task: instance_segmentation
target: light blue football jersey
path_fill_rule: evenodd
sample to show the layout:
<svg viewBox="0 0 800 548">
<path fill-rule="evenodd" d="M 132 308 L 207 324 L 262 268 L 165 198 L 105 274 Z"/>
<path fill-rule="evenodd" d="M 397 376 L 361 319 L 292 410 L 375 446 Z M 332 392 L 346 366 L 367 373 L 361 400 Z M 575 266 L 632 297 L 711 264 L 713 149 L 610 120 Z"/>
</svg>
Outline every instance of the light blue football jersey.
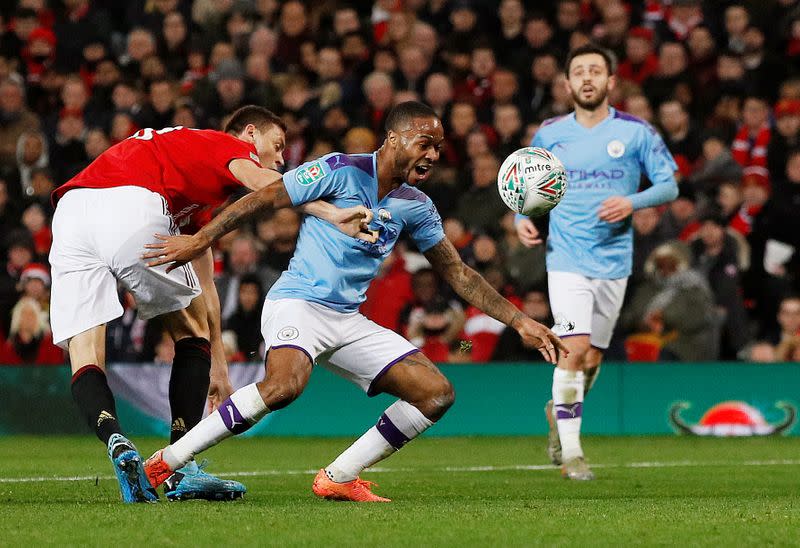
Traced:
<svg viewBox="0 0 800 548">
<path fill-rule="evenodd" d="M 379 239 L 374 245 L 346 235 L 327 222 L 309 215 L 303 219 L 295 252 L 287 269 L 269 291 L 268 299 L 292 298 L 315 302 L 341 312 L 355 312 L 365 299 L 365 293 L 383 261 L 393 249 L 401 232 L 407 231 L 421 252 L 425 252 L 444 238 L 441 218 L 432 201 L 422 192 L 405 183 L 378 201 L 376 154 L 352 154 L 333 153 L 302 165 L 283 176 L 283 181 L 292 203 L 296 206 L 322 198 L 340 208 L 365 205 L 375 214 L 369 228 L 379 231 Z"/>
<path fill-rule="evenodd" d="M 530 145 L 548 149 L 560 159 L 567 171 L 568 189 L 563 199 L 550 213 L 546 260 L 548 271 L 561 271 L 581 274 L 591 278 L 614 279 L 630 276 L 632 268 L 633 235 L 631 217 L 615 224 L 600 220 L 598 214 L 602 201 L 613 196 L 625 196 L 632 200 L 634 209 L 654 206 L 676 199 L 678 190 L 674 176 L 677 166 L 661 137 L 651 125 L 632 115 L 610 108 L 609 116 L 593 128 L 585 128 L 577 122 L 574 113 L 545 121 L 535 135 Z M 654 186 L 637 193 L 643 171 Z"/>
</svg>

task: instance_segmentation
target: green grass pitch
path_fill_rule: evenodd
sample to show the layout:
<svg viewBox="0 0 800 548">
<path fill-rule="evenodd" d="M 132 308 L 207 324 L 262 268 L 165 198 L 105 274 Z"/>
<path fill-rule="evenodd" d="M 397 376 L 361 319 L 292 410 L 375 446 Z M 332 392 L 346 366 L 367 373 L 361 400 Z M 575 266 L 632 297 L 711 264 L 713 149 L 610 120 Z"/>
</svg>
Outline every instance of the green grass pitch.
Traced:
<svg viewBox="0 0 800 548">
<path fill-rule="evenodd" d="M 561 479 L 557 470 L 546 466 L 542 438 L 425 438 L 416 441 L 363 477 L 381 484 L 375 492 L 395 499 L 391 504 L 336 503 L 315 499 L 310 490 L 314 471 L 329 462 L 351 440 L 337 439 L 267 438 L 230 440 L 204 454 L 212 461 L 210 471 L 244 481 L 250 490 L 242 501 L 220 503 L 197 501 L 148 505 L 122 505 L 103 446 L 93 438 L 0 437 L 0 546 L 76 545 L 107 546 L 210 546 L 214 545 L 307 546 L 590 546 L 657 545 L 680 546 L 784 546 L 800 544 L 800 438 L 706 439 L 679 437 L 641 438 L 585 438 L 584 449 L 599 479 L 579 484 Z M 161 439 L 136 440 L 144 457 L 157 448 Z"/>
</svg>

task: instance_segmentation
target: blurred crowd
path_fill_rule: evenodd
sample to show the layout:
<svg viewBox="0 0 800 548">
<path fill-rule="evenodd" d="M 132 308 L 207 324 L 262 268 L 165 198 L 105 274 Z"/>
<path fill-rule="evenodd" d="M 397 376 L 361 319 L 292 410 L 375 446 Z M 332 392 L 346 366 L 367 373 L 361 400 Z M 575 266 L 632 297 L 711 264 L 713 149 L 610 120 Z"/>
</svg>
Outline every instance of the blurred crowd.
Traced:
<svg viewBox="0 0 800 548">
<path fill-rule="evenodd" d="M 429 104 L 444 120 L 447 138 L 440 165 L 422 189 L 433 198 L 444 220 L 445 232 L 467 262 L 531 317 L 550 324 L 543 247 L 523 248 L 495 185 L 499 165 L 509 152 L 527 145 L 542 120 L 571 111 L 562 64 L 567 50 L 591 40 L 615 52 L 620 83 L 611 95 L 612 104 L 650 122 L 660 131 L 680 167 L 680 196 L 668 206 L 637 211 L 631 220 L 635 231 L 634 271 L 609 358 L 621 360 L 702 360 L 800 361 L 800 3 L 796 0 L 723 1 L 679 0 L 385 0 L 354 2 L 331 0 L 21 0 L 0 4 L 0 258 L 0 363 L 63 363 L 63 354 L 52 343 L 48 328 L 51 192 L 111 146 L 144 127 L 220 128 L 225 117 L 243 104 L 256 103 L 278 112 L 288 124 L 286 168 L 335 150 L 348 153 L 371 152 L 382 142 L 384 118 L 393 104 L 415 98 Z M 363 312 L 378 323 L 400 331 L 438 362 L 540 359 L 515 333 L 452 295 L 409 242 L 400 243 L 370 288 Z M 261 301 L 292 255 L 301 219 L 293 210 L 283 210 L 223 239 L 215 253 L 228 359 L 257 360 L 264 352 L 259 331 Z M 158 321 L 141 322 L 129 293 L 119 290 L 126 314 L 109 325 L 109 361 L 171 361 L 173 350 Z"/>
</svg>

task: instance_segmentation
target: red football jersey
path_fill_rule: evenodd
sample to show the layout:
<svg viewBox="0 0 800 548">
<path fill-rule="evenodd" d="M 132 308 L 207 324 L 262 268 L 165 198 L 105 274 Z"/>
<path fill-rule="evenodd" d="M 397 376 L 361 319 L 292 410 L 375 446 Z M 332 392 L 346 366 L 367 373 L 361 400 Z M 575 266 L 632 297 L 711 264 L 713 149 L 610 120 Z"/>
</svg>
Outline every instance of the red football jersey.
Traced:
<svg viewBox="0 0 800 548">
<path fill-rule="evenodd" d="M 223 132 L 211 130 L 197 130 L 178 126 L 156 130 L 148 128 L 138 131 L 129 138 L 108 149 L 76 176 L 53 192 L 53 202 L 57 201 L 69 190 L 75 188 L 108 188 L 120 186 L 139 186 L 161 194 L 166 200 L 172 217 L 179 226 L 185 218 L 202 209 L 219 207 L 241 184 L 228 169 L 229 163 L 236 158 L 248 159 L 261 166 L 254 146 Z"/>
</svg>

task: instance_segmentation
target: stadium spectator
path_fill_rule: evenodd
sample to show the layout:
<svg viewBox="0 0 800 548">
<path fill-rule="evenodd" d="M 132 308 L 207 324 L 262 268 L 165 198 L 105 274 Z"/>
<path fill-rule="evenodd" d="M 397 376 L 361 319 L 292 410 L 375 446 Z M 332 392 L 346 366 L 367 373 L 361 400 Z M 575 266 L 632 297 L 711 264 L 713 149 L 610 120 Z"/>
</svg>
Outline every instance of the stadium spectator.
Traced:
<svg viewBox="0 0 800 548">
<path fill-rule="evenodd" d="M 0 82 L 0 166 L 13 166 L 16 158 L 17 144 L 21 135 L 28 131 L 37 131 L 40 127 L 40 121 L 36 115 L 27 110 L 25 103 L 25 87 L 17 78 L 9 77 Z"/>
<path fill-rule="evenodd" d="M 561 74 L 561 68 L 558 58 L 554 52 L 545 52 L 534 57 L 530 70 L 531 74 L 531 84 L 528 93 L 530 100 L 527 106 L 532 112 L 538 112 L 542 110 L 552 101 L 552 91 L 553 83 L 557 75 Z"/>
<path fill-rule="evenodd" d="M 517 361 L 521 362 L 536 361 L 543 360 L 535 355 L 536 351 L 525 346 L 518 334 L 509 328 L 505 328 L 500 335 L 492 355 L 492 361 Z M 531 289 L 523 295 L 521 307 L 522 312 L 535 320 L 550 326 L 553 322 L 546 291 L 539 289 Z"/>
<path fill-rule="evenodd" d="M 472 185 L 459 198 L 456 206 L 455 215 L 470 229 L 493 233 L 498 233 L 498 221 L 507 209 L 497 191 L 496 183 L 499 166 L 498 159 L 493 154 L 489 153 L 478 157 L 473 160 L 472 175 Z"/>
<path fill-rule="evenodd" d="M 470 72 L 465 79 L 454 86 L 454 94 L 457 101 L 467 102 L 475 106 L 477 111 L 481 111 L 490 104 L 492 97 L 492 77 L 496 67 L 496 61 L 493 49 L 487 44 L 480 44 L 471 50 Z"/>
<path fill-rule="evenodd" d="M 32 182 L 32 176 L 35 169 L 46 168 L 49 166 L 49 148 L 45 135 L 38 131 L 24 132 L 19 138 L 16 149 L 16 173 L 11 176 L 17 179 L 21 188 L 19 193 L 15 192 L 15 197 L 24 196 L 28 198 L 35 194 Z"/>
<path fill-rule="evenodd" d="M 371 284 L 366 293 L 367 300 L 360 308 L 361 313 L 371 320 L 384 327 L 397 331 L 401 330 L 400 321 L 401 313 L 414 297 L 412 290 L 412 276 L 406 269 L 406 263 L 401 250 L 397 248 L 386 258 L 380 268 L 379 274 Z"/>
<path fill-rule="evenodd" d="M 620 79 L 627 80 L 641 86 L 658 72 L 659 60 L 653 49 L 654 33 L 652 29 L 641 27 L 635 27 L 629 30 L 626 40 L 625 51 L 626 55 L 621 57 L 622 61 L 619 65 L 617 74 Z"/>
<path fill-rule="evenodd" d="M 624 56 L 626 44 L 626 37 L 629 31 L 630 23 L 630 8 L 621 1 L 615 0 L 608 3 L 600 9 L 601 13 L 601 20 L 592 30 L 593 37 L 599 44 L 612 52 L 618 60 Z"/>
<path fill-rule="evenodd" d="M 106 357 L 109 362 L 138 362 L 144 359 L 143 355 L 147 322 L 138 317 L 135 299 L 129 291 L 121 290 L 120 295 L 120 300 L 124 310 L 122 315 L 108 323 L 106 328 L 107 336 L 107 342 Z"/>
<path fill-rule="evenodd" d="M 686 181 L 697 190 L 706 194 L 713 194 L 720 183 L 724 181 L 739 181 L 742 177 L 742 168 L 733 158 L 732 154 L 721 137 L 716 132 L 709 132 L 701 141 L 702 154 L 698 159 L 698 164 Z"/>
<path fill-rule="evenodd" d="M 422 268 L 413 273 L 411 280 L 412 298 L 400 313 L 399 322 L 402 333 L 410 338 L 411 325 L 415 326 L 417 333 L 421 333 L 421 323 L 426 309 L 442 297 L 442 285 L 437 273 L 429 268 Z M 442 339 L 451 342 L 461 330 L 464 322 L 464 316 L 463 307 L 456 299 L 444 301 L 449 308 L 448 317 L 452 319 Z"/>
<path fill-rule="evenodd" d="M 12 365 L 21 364 L 50 365 L 58 365 L 64 363 L 64 355 L 62 350 L 53 344 L 47 315 L 36 300 L 30 297 L 22 297 L 12 309 L 10 325 L 7 338 L 0 333 L 0 364 Z"/>
<path fill-rule="evenodd" d="M 693 86 L 688 70 L 688 56 L 685 46 L 678 42 L 666 42 L 661 44 L 658 55 L 658 71 L 643 83 L 643 89 L 652 103 L 659 104 L 670 98 L 678 100 L 688 107 L 693 98 L 692 92 Z"/>
<path fill-rule="evenodd" d="M 659 29 L 659 33 L 663 40 L 675 40 L 682 43 L 688 37 L 690 32 L 696 27 L 703 24 L 704 18 L 700 0 L 673 0 L 671 7 Z"/>
<path fill-rule="evenodd" d="M 269 269 L 280 273 L 287 268 L 290 260 L 294 253 L 301 222 L 300 216 L 295 210 L 287 208 L 275 212 L 271 218 L 259 223 L 258 234 L 264 249 L 261 255 L 260 265 L 265 266 Z M 265 293 L 268 288 L 261 288 Z M 270 226 L 262 226 L 266 223 Z"/>
<path fill-rule="evenodd" d="M 719 358 L 725 360 L 735 359 L 738 352 L 749 341 L 749 329 L 747 323 L 747 316 L 742 297 L 742 290 L 740 278 L 740 255 L 739 244 L 733 234 L 726 232 L 726 218 L 717 211 L 712 211 L 704 215 L 698 237 L 691 246 L 694 257 L 693 262 L 694 268 L 703 275 L 712 291 L 721 321 L 720 346 Z"/>
<path fill-rule="evenodd" d="M 0 332 L 7 332 L 9 327 L 11 311 L 20 295 L 18 283 L 23 270 L 36 259 L 33 240 L 27 230 L 21 229 L 16 229 L 6 235 L 5 241 L 6 257 L 5 268 L 0 269 Z"/>
<path fill-rule="evenodd" d="M 630 280 L 630 285 L 632 289 L 636 287 L 645 280 L 645 264 L 647 259 L 658 246 L 668 239 L 665 233 L 665 226 L 660 223 L 661 214 L 657 208 L 643 208 L 634 212 L 632 216 L 632 222 L 634 230 L 634 238 L 632 272 Z"/>
<path fill-rule="evenodd" d="M 732 153 L 735 160 L 745 169 L 750 168 L 768 175 L 767 166 L 767 152 L 771 137 L 771 129 L 769 125 L 769 108 L 767 102 L 760 96 L 750 96 L 745 99 L 742 109 L 741 127 L 737 133 L 732 145 Z"/>
<path fill-rule="evenodd" d="M 750 14 L 744 5 L 737 3 L 726 8 L 724 14 L 724 29 L 727 40 L 727 47 L 736 52 L 741 53 L 745 51 L 746 44 L 745 35 L 751 21 Z"/>
<path fill-rule="evenodd" d="M 228 320 L 236 311 L 239 298 L 239 287 L 244 276 L 254 274 L 258 277 L 262 291 L 266 291 L 277 279 L 280 273 L 267 268 L 258 268 L 259 256 L 256 241 L 252 236 L 241 235 L 236 237 L 231 241 L 228 256 L 226 272 L 215 281 L 219 296 L 221 308 L 221 315 L 223 322 Z"/>
<path fill-rule="evenodd" d="M 512 66 L 518 51 L 524 50 L 526 43 L 524 36 L 525 18 L 525 8 L 523 4 L 520 0 L 501 0 L 498 6 L 497 14 L 500 26 L 500 34 L 494 41 L 494 49 L 498 56 L 499 63 L 504 66 Z"/>
<path fill-rule="evenodd" d="M 691 122 L 688 112 L 683 104 L 676 99 L 670 99 L 661 103 L 658 109 L 659 124 L 663 130 L 664 141 L 680 166 L 679 156 L 691 165 L 695 164 L 701 154 L 701 146 L 700 135 Z"/>
<path fill-rule="evenodd" d="M 621 312 L 620 325 L 624 331 L 653 337 L 659 350 L 658 356 L 660 360 L 700 361 L 716 359 L 718 352 L 716 317 L 711 290 L 703 276 L 689 266 L 690 254 L 683 244 L 671 242 L 660 246 L 652 252 L 645 266 L 646 280 L 636 288 L 627 307 Z"/>
<path fill-rule="evenodd" d="M 787 160 L 788 152 L 800 145 L 800 100 L 794 99 L 782 99 L 776 103 L 774 110 L 775 124 L 767 150 L 767 167 L 769 172 L 776 175 L 782 172 Z"/>
<path fill-rule="evenodd" d="M 794 295 L 790 295 L 783 299 L 779 305 L 777 317 L 777 323 L 779 327 L 775 332 L 771 334 L 770 341 L 776 345 L 783 343 L 800 336 L 800 297 Z"/>
<path fill-rule="evenodd" d="M 225 322 L 224 329 L 235 332 L 238 350 L 250 361 L 259 361 L 264 357 L 260 349 L 263 343 L 260 318 L 264 298 L 264 294 L 259 277 L 253 274 L 243 275 L 239 282 L 237 307 L 234 312 Z"/>
</svg>

